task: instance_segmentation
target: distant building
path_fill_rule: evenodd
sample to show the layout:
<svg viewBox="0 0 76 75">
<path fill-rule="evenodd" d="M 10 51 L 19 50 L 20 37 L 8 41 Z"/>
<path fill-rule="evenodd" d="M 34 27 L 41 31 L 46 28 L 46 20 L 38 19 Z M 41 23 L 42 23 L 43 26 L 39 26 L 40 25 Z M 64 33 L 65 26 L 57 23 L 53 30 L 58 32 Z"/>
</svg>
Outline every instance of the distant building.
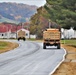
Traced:
<svg viewBox="0 0 76 75">
<path fill-rule="evenodd" d="M 66 38 L 67 39 L 76 38 L 76 31 L 74 30 L 72 29 L 74 28 L 67 29 L 61 28 L 61 37 L 62 39 Z"/>
<path fill-rule="evenodd" d="M 9 24 L 5 25 L 6 24 L 0 24 L 0 38 L 16 38 L 17 33 L 18 31 L 22 29 L 23 30 L 26 31 L 26 38 L 29 38 L 29 30 L 23 29 L 22 28 L 22 26 L 18 26 Z"/>
<path fill-rule="evenodd" d="M 36 39 L 36 35 L 30 35 L 30 38 L 35 39 Z"/>
<path fill-rule="evenodd" d="M 0 38 L 9 38 L 10 31 L 7 29 L 9 28 L 4 25 L 0 25 Z"/>
</svg>

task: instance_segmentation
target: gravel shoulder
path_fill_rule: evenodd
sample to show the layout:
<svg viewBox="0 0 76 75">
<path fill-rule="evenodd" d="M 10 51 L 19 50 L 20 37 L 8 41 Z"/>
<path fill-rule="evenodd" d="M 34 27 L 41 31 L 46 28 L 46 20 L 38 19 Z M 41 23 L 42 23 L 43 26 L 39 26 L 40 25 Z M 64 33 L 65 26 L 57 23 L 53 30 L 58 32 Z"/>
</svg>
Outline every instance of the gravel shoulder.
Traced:
<svg viewBox="0 0 76 75">
<path fill-rule="evenodd" d="M 58 67 L 60 68 L 56 68 L 58 69 L 51 75 L 76 75 L 76 48 L 71 46 L 63 45 L 62 43 L 62 47 L 66 50 L 67 54 L 65 58 L 65 61 Z"/>
</svg>

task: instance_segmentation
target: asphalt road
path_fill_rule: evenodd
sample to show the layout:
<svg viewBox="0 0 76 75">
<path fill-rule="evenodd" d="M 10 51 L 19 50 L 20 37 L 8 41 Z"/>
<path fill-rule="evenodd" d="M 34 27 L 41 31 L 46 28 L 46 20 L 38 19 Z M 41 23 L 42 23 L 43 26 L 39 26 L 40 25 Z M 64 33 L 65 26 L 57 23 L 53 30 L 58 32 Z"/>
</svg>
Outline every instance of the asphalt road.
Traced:
<svg viewBox="0 0 76 75">
<path fill-rule="evenodd" d="M 56 47 L 48 47 L 47 49 L 43 49 L 42 45 L 43 46 L 41 42 L 35 42 L 27 41 L 23 42 L 25 41 L 20 41 L 18 42 L 17 40 L 13 40 L 12 42 L 16 42 L 19 43 L 19 47 L 15 49 L 5 53 L 0 54 L 0 75 L 51 75 L 51 74 L 56 68 L 64 58 L 65 54 L 65 52 L 63 48 L 61 49 L 56 49 Z"/>
</svg>

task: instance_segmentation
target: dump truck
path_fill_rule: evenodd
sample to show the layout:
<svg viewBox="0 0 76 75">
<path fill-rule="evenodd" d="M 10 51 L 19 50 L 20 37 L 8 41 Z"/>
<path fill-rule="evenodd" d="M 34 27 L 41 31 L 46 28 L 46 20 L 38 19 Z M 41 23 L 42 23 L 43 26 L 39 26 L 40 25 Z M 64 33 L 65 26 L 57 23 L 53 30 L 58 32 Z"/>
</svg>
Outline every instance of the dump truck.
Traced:
<svg viewBox="0 0 76 75">
<path fill-rule="evenodd" d="M 21 30 L 17 33 L 17 37 L 18 41 L 20 40 L 24 40 L 25 42 L 26 38 L 25 39 L 26 34 L 25 31 Z"/>
<path fill-rule="evenodd" d="M 54 28 L 51 28 L 47 29 L 47 30 L 43 32 L 43 41 L 44 39 L 43 45 L 43 49 L 46 49 L 46 46 L 57 46 L 57 49 L 60 49 L 60 42 L 61 34 L 60 36 L 61 32 L 60 33 L 59 29 Z"/>
</svg>

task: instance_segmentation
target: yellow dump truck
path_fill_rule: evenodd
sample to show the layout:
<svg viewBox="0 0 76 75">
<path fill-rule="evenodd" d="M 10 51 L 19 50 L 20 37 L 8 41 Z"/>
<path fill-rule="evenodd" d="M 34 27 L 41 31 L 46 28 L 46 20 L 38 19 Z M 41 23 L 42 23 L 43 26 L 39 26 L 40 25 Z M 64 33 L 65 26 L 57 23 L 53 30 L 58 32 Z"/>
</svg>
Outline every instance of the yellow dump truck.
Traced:
<svg viewBox="0 0 76 75">
<path fill-rule="evenodd" d="M 20 30 L 17 34 L 18 41 L 21 39 L 23 39 L 25 42 L 26 38 L 25 39 L 26 34 L 25 31 Z"/>
<path fill-rule="evenodd" d="M 46 46 L 54 46 L 52 45 L 57 46 L 57 49 L 60 49 L 60 35 L 61 37 L 59 29 L 50 28 L 48 29 L 47 30 L 43 32 L 43 41 L 44 39 L 43 45 L 43 49 L 46 49 Z"/>
</svg>

